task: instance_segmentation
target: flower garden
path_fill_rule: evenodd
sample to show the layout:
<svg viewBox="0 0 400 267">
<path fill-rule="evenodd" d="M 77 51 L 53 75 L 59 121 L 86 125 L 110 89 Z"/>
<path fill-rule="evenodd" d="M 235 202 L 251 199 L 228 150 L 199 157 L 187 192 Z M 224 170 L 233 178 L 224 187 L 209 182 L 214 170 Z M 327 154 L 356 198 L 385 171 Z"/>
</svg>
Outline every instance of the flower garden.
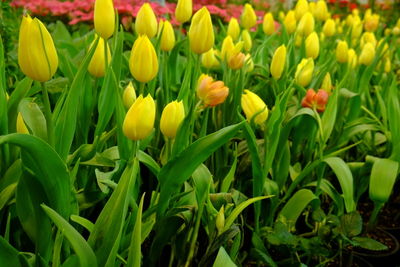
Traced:
<svg viewBox="0 0 400 267">
<path fill-rule="evenodd" d="M 398 266 L 400 229 L 400 93 L 400 3 L 396 1 L 299 0 L 293 1 L 184 0 L 152 2 L 137 0 L 65 0 L 4 0 L 0 6 L 0 266 L 364 266 Z"/>
</svg>

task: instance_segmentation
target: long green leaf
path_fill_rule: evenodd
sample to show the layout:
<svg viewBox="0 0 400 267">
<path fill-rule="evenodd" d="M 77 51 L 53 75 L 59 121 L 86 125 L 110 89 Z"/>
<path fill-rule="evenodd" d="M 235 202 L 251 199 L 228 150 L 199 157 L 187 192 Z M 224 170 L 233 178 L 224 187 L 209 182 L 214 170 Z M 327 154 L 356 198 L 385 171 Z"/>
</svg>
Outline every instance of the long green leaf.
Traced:
<svg viewBox="0 0 400 267">
<path fill-rule="evenodd" d="M 284 219 L 281 217 L 284 217 L 285 222 L 290 225 L 290 228 L 295 226 L 296 222 L 298 218 L 301 214 L 303 210 L 307 207 L 309 203 L 317 198 L 310 189 L 301 189 L 295 193 L 292 197 L 285 205 L 282 209 L 278 216 L 278 219 Z"/>
<path fill-rule="evenodd" d="M 229 229 L 236 219 L 240 214 L 243 210 L 253 203 L 258 201 L 272 197 L 274 196 L 260 196 L 258 197 L 251 198 L 239 204 L 231 213 L 226 219 L 225 221 L 225 225 L 222 232 L 223 232 Z"/>
<path fill-rule="evenodd" d="M 136 176 L 139 168 L 138 160 L 136 159 L 127 165 L 116 188 L 102 210 L 89 237 L 88 242 L 95 252 L 100 266 L 104 266 L 108 264 L 114 265 L 116 254 L 115 248 L 119 248 L 119 242 L 127 211 L 129 199 L 129 194 L 131 193 L 136 180 Z"/>
<path fill-rule="evenodd" d="M 77 121 L 77 117 L 78 111 L 76 107 L 80 96 L 85 77 L 88 73 L 87 68 L 97 46 L 98 40 L 97 40 L 92 47 L 89 52 L 85 57 L 82 63 L 77 72 L 69 90 L 67 97 L 58 117 L 53 119 L 55 119 L 55 135 L 56 139 L 55 146 L 56 151 L 59 153 L 61 158 L 65 160 L 67 157 L 72 144 L 75 132 Z"/>
<path fill-rule="evenodd" d="M 218 252 L 217 256 L 213 265 L 213 267 L 235 267 L 237 266 L 232 260 L 229 255 L 223 247 L 221 246 Z"/>
<path fill-rule="evenodd" d="M 393 188 L 398 173 L 399 163 L 395 161 L 388 159 L 376 159 L 373 165 L 370 178 L 369 191 L 369 195 L 371 199 L 375 202 L 383 203 L 387 202 L 389 198 Z"/>
<path fill-rule="evenodd" d="M 136 219 L 134 227 L 132 234 L 131 241 L 129 248 L 128 262 L 127 265 L 129 267 L 140 267 L 141 265 L 141 246 L 142 240 L 141 236 L 142 228 L 142 214 L 144 198 L 145 194 L 143 194 L 140 201 L 136 217 Z"/>
<path fill-rule="evenodd" d="M 62 232 L 69 242 L 77 255 L 79 259 L 81 266 L 97 266 L 97 260 L 95 255 L 93 251 L 86 241 L 73 226 L 72 226 L 62 217 L 55 211 L 49 207 L 44 204 L 40 205 L 49 217 Z"/>
<path fill-rule="evenodd" d="M 353 178 L 352 174 L 348 166 L 341 158 L 335 157 L 324 159 L 325 163 L 326 162 L 334 172 L 336 175 L 341 187 L 344 199 L 345 206 L 347 213 L 349 213 L 355 210 L 354 194 L 354 190 L 353 185 L 354 185 Z"/>
<path fill-rule="evenodd" d="M 162 215 L 168 206 L 171 195 L 175 192 L 179 190 L 180 186 L 188 179 L 199 165 L 204 161 L 216 150 L 231 139 L 243 126 L 243 122 L 241 123 L 226 127 L 214 133 L 204 137 L 196 141 L 174 158 L 167 163 L 161 170 L 158 176 L 160 183 L 160 197 L 158 209 L 158 215 Z"/>
<path fill-rule="evenodd" d="M 16 267 L 25 266 L 29 266 L 24 256 L 20 255 L 19 251 L 13 247 L 1 236 L 0 237 L 0 261 L 3 267 L 4 266 L 11 266 Z"/>
</svg>

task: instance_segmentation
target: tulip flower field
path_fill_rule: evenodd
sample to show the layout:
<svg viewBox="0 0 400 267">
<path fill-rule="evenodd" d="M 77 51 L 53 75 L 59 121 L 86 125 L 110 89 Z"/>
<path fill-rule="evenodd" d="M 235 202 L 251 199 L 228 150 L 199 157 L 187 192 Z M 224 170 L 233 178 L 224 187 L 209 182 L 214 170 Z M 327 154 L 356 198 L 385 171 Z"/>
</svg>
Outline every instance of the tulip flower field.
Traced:
<svg viewBox="0 0 400 267">
<path fill-rule="evenodd" d="M 400 5 L 397 1 L 298 0 L 294 1 L 185 0 L 153 2 L 129 0 L 34 0 L 4 0 L 0 7 L 0 266 L 295 266 L 387 266 L 399 259 L 400 215 L 399 181 L 400 147 Z M 388 232 L 394 241 L 377 233 L 390 227 L 396 229 Z M 374 263 L 368 256 L 377 256 L 386 253 Z"/>
</svg>

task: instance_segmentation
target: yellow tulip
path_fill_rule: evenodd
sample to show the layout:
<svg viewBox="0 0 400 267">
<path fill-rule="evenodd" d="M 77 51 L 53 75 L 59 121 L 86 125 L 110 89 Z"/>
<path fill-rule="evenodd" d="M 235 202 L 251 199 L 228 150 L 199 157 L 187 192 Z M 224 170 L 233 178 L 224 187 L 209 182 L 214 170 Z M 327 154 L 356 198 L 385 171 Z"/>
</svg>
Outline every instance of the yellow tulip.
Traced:
<svg viewBox="0 0 400 267">
<path fill-rule="evenodd" d="M 326 91 L 328 93 L 330 93 L 332 89 L 332 85 L 330 73 L 328 72 L 324 77 L 323 81 L 322 82 L 320 90 L 321 89 L 322 89 Z"/>
<path fill-rule="evenodd" d="M 323 28 L 323 32 L 326 37 L 330 37 L 334 35 L 336 32 L 336 26 L 335 22 L 331 19 L 327 19 L 325 23 L 324 24 Z"/>
<path fill-rule="evenodd" d="M 207 8 L 203 7 L 194 14 L 189 31 L 188 36 L 189 34 L 189 40 L 192 51 L 198 54 L 202 54 L 202 53 L 206 52 L 212 48 L 214 44 L 214 34 L 213 27 L 210 14 Z"/>
<path fill-rule="evenodd" d="M 358 40 L 362 33 L 362 24 L 358 17 L 358 19 L 356 20 L 355 20 L 351 28 L 351 37 L 353 41 L 354 41 Z"/>
<path fill-rule="evenodd" d="M 287 32 L 290 34 L 295 32 L 297 24 L 294 11 L 289 11 L 286 16 L 284 20 L 284 24 Z"/>
<path fill-rule="evenodd" d="M 275 31 L 275 24 L 274 19 L 272 13 L 268 12 L 269 13 L 266 13 L 263 19 L 263 29 L 264 33 L 268 35 L 272 35 Z"/>
<path fill-rule="evenodd" d="M 232 38 L 229 34 L 228 36 L 224 38 L 222 45 L 221 52 L 221 59 L 224 61 L 228 61 L 228 57 L 231 52 L 234 48 L 235 46 L 233 42 Z"/>
<path fill-rule="evenodd" d="M 388 58 L 385 59 L 384 71 L 387 73 L 389 73 L 391 70 L 391 60 Z"/>
<path fill-rule="evenodd" d="M 248 90 L 244 90 L 244 94 L 242 94 L 241 101 L 241 105 L 246 117 L 249 122 L 254 121 L 255 124 L 261 125 L 267 120 L 268 116 L 268 108 L 264 101 L 256 94 Z"/>
<path fill-rule="evenodd" d="M 315 59 L 318 57 L 319 53 L 319 40 L 318 36 L 316 32 L 312 32 L 306 39 L 305 44 L 306 52 L 306 56 Z"/>
<path fill-rule="evenodd" d="M 123 132 L 125 136 L 132 140 L 141 140 L 147 137 L 151 132 L 154 126 L 154 124 L 156 109 L 155 103 L 151 95 L 144 97 L 140 95 L 129 109 L 125 117 L 123 124 Z"/>
<path fill-rule="evenodd" d="M 113 1 L 111 0 L 96 0 L 94 8 L 94 23 L 95 29 L 98 35 L 105 39 L 107 39 L 113 35 L 115 27 L 115 17 Z"/>
<path fill-rule="evenodd" d="M 277 80 L 280 79 L 284 69 L 286 61 L 286 47 L 285 45 L 281 45 L 276 49 L 272 58 L 272 60 L 270 68 L 271 76 L 272 74 L 273 78 Z"/>
<path fill-rule="evenodd" d="M 164 51 L 171 51 L 173 48 L 175 44 L 175 34 L 172 26 L 170 22 L 166 20 L 162 24 L 162 31 L 160 43 L 160 49 Z"/>
<path fill-rule="evenodd" d="M 178 129 L 185 117 L 184 106 L 182 101 L 173 101 L 166 105 L 162 113 L 160 121 L 160 129 L 163 135 L 171 139 L 175 138 Z"/>
<path fill-rule="evenodd" d="M 315 17 L 316 3 L 317 2 L 311 2 L 309 3 L 308 4 L 308 9 L 309 7 L 308 11 L 311 12 Z"/>
<path fill-rule="evenodd" d="M 190 20 L 190 19 L 192 15 L 192 0 L 178 0 L 177 5 L 175 11 L 175 16 L 178 22 L 179 22 L 182 24 Z"/>
<path fill-rule="evenodd" d="M 18 62 L 21 69 L 24 74 L 34 80 L 42 82 L 49 81 L 56 71 L 58 66 L 58 56 L 51 36 L 41 21 L 36 18 L 32 19 L 29 15 L 23 17 L 19 33 Z"/>
<path fill-rule="evenodd" d="M 21 112 L 18 112 L 16 125 L 16 129 L 17 133 L 24 134 L 29 134 L 29 131 L 26 125 L 22 116 Z"/>
<path fill-rule="evenodd" d="M 216 59 L 216 54 L 214 49 L 213 48 L 211 49 L 205 53 L 203 53 L 201 58 L 201 62 L 204 67 L 208 69 L 219 67 L 220 64 L 217 58 Z"/>
<path fill-rule="evenodd" d="M 136 39 L 133 45 L 131 52 L 129 63 L 130 72 L 135 79 L 141 82 L 147 82 L 153 79 L 157 75 L 158 71 L 158 62 L 157 55 L 154 48 L 147 35 L 142 35 L 137 39 Z"/>
<path fill-rule="evenodd" d="M 396 26 L 392 29 L 392 34 L 395 36 L 400 35 L 400 27 Z"/>
<path fill-rule="evenodd" d="M 372 32 L 376 30 L 378 28 L 379 24 L 379 19 L 380 19 L 379 15 L 375 14 L 366 18 L 364 24 L 364 29 L 367 31 Z"/>
<path fill-rule="evenodd" d="M 241 36 L 244 43 L 243 48 L 244 46 L 245 51 L 250 51 L 252 47 L 252 39 L 248 30 L 243 30 Z"/>
<path fill-rule="evenodd" d="M 346 41 L 339 41 L 336 48 L 336 58 L 339 63 L 343 63 L 348 62 L 348 45 Z"/>
<path fill-rule="evenodd" d="M 306 0 L 300 0 L 296 3 L 295 10 L 295 14 L 296 20 L 300 20 L 303 16 L 304 15 L 308 12 L 309 12 L 309 8 L 308 1 Z"/>
<path fill-rule="evenodd" d="M 232 40 L 235 41 L 237 40 L 240 34 L 240 27 L 238 22 L 236 18 L 232 17 L 229 22 L 227 31 L 227 35 L 231 36 Z"/>
<path fill-rule="evenodd" d="M 348 52 L 348 63 L 351 68 L 355 68 L 357 65 L 357 60 L 358 62 L 357 55 L 358 54 L 356 54 L 354 49 L 349 49 Z"/>
<path fill-rule="evenodd" d="M 146 35 L 150 38 L 154 37 L 157 33 L 157 31 L 158 25 L 156 17 L 152 8 L 149 3 L 144 3 L 139 10 L 136 17 L 135 26 L 136 33 L 139 35 Z"/>
<path fill-rule="evenodd" d="M 203 74 L 199 77 L 198 84 L 196 90 L 197 95 L 199 99 L 201 99 L 205 107 L 213 107 L 224 102 L 227 97 L 229 93 L 229 88 L 225 86 L 225 84 L 221 81 L 214 81 L 212 77 L 207 75 Z"/>
<path fill-rule="evenodd" d="M 245 62 L 245 55 L 242 53 L 241 52 L 245 42 L 241 41 L 237 43 L 232 50 L 228 52 L 226 56 L 228 65 L 229 68 L 234 69 L 238 69 L 242 68 Z"/>
<path fill-rule="evenodd" d="M 136 94 L 135 89 L 132 84 L 132 82 L 129 82 L 128 86 L 124 89 L 123 98 L 123 103 L 126 109 L 129 109 L 136 100 Z"/>
<path fill-rule="evenodd" d="M 280 21 L 283 22 L 284 21 L 286 16 L 284 12 L 283 11 L 279 11 L 278 16 Z"/>
<path fill-rule="evenodd" d="M 257 17 L 253 8 L 250 4 L 245 4 L 243 11 L 241 15 L 241 24 L 245 29 L 249 29 L 255 26 L 257 22 Z"/>
<path fill-rule="evenodd" d="M 354 18 L 353 15 L 349 14 L 346 18 L 346 22 L 345 20 L 347 26 L 349 27 L 353 27 L 352 26 L 354 22 Z"/>
<path fill-rule="evenodd" d="M 375 47 L 370 43 L 366 43 L 363 48 L 360 55 L 359 60 L 359 64 L 367 65 L 367 66 L 371 64 L 375 56 Z"/>
<path fill-rule="evenodd" d="M 371 43 L 375 48 L 377 44 L 377 41 L 373 32 L 366 32 L 361 36 L 360 47 L 363 48 L 366 43 Z"/>
<path fill-rule="evenodd" d="M 329 15 L 327 6 L 325 1 L 323 0 L 319 0 L 316 4 L 314 15 L 315 16 L 317 20 L 323 21 L 327 20 Z"/>
<path fill-rule="evenodd" d="M 310 33 L 311 34 L 314 30 L 315 23 L 314 18 L 310 12 L 306 12 L 302 17 L 297 27 L 297 31 L 299 35 L 307 37 Z"/>
<path fill-rule="evenodd" d="M 106 65 L 105 52 L 104 54 L 106 40 L 104 38 L 100 38 L 97 44 L 97 46 L 94 53 L 88 66 L 88 70 L 90 74 L 98 78 L 103 76 L 105 75 Z M 110 48 L 107 44 L 107 67 L 111 62 L 111 55 Z M 97 34 L 94 41 L 91 44 L 89 49 L 93 46 L 97 38 Z"/>
<path fill-rule="evenodd" d="M 296 70 L 295 77 L 296 83 L 304 87 L 305 87 L 310 84 L 312 77 L 314 69 L 314 62 L 312 58 L 308 58 L 306 59 L 302 59 L 300 63 L 298 65 Z"/>
</svg>

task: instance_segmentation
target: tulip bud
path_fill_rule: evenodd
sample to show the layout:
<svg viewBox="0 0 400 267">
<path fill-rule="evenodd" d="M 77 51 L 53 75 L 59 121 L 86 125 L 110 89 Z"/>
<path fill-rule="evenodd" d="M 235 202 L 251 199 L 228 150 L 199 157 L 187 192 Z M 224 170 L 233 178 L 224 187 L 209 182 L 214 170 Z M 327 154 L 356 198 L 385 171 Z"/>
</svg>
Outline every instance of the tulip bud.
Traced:
<svg viewBox="0 0 400 267">
<path fill-rule="evenodd" d="M 377 44 L 377 41 L 375 37 L 374 33 L 370 32 L 366 32 L 362 35 L 360 43 L 360 47 L 363 48 L 366 43 L 371 43 L 375 48 Z"/>
<path fill-rule="evenodd" d="M 306 52 L 306 56 L 315 59 L 318 57 L 319 53 L 319 40 L 318 36 L 316 32 L 312 32 L 306 39 L 305 44 Z"/>
<path fill-rule="evenodd" d="M 325 1 L 323 0 L 319 0 L 316 4 L 314 15 L 315 16 L 317 20 L 324 21 L 328 18 L 328 9 Z"/>
<path fill-rule="evenodd" d="M 246 55 L 241 52 L 237 52 L 239 53 L 234 53 L 230 55 L 228 62 L 228 67 L 235 70 L 242 68 L 245 62 Z"/>
<path fill-rule="evenodd" d="M 312 2 L 308 3 L 308 11 L 310 12 L 315 16 L 316 7 L 316 3 L 315 2 Z"/>
<path fill-rule="evenodd" d="M 268 110 L 267 106 L 261 98 L 256 94 L 248 90 L 244 90 L 244 94 L 242 94 L 241 101 L 241 105 L 246 117 L 249 122 L 254 121 L 255 124 L 261 125 L 267 120 L 268 116 Z"/>
<path fill-rule="evenodd" d="M 123 132 L 125 136 L 132 140 L 141 140 L 147 137 L 151 132 L 154 126 L 156 107 L 153 99 L 150 94 L 144 98 L 141 94 L 129 109 L 125 117 L 123 124 Z"/>
<path fill-rule="evenodd" d="M 238 22 L 236 18 L 232 17 L 229 22 L 227 31 L 227 35 L 231 36 L 232 40 L 235 41 L 238 39 L 240 32 L 240 27 Z"/>
<path fill-rule="evenodd" d="M 234 48 L 235 46 L 232 40 L 232 37 L 228 35 L 223 41 L 221 51 L 221 59 L 224 61 L 228 61 L 228 57 L 231 52 Z"/>
<path fill-rule="evenodd" d="M 177 5 L 175 11 L 175 16 L 178 22 L 179 22 L 182 24 L 190 20 L 190 19 L 192 15 L 192 0 L 178 0 Z"/>
<path fill-rule="evenodd" d="M 162 25 L 162 30 L 160 44 L 160 49 L 163 51 L 171 51 L 173 48 L 175 44 L 175 36 L 173 28 L 170 22 L 168 21 L 164 21 Z"/>
<path fill-rule="evenodd" d="M 392 29 L 392 34 L 395 36 L 400 35 L 400 27 L 396 26 Z"/>
<path fill-rule="evenodd" d="M 157 26 L 158 28 L 157 20 L 152 8 L 149 3 L 144 3 L 139 10 L 136 17 L 135 28 L 137 34 L 140 35 L 146 35 L 150 38 L 154 37 L 157 33 Z"/>
<path fill-rule="evenodd" d="M 285 11 L 279 11 L 279 12 L 278 16 L 280 21 L 283 22 L 286 16 L 284 12 Z"/>
<path fill-rule="evenodd" d="M 391 70 L 391 60 L 388 58 L 385 59 L 384 72 L 389 73 Z"/>
<path fill-rule="evenodd" d="M 153 79 L 157 75 L 158 71 L 158 62 L 157 55 L 154 48 L 147 35 L 141 35 L 135 41 L 132 48 L 129 63 L 130 72 L 135 79 L 141 82 L 147 82 Z"/>
<path fill-rule="evenodd" d="M 254 63 L 250 54 L 246 54 L 245 59 L 245 68 L 246 72 L 250 72 L 254 70 Z"/>
<path fill-rule="evenodd" d="M 355 20 L 351 28 L 351 36 L 352 40 L 359 40 L 357 39 L 361 36 L 362 30 L 362 25 L 361 21 L 358 20 L 360 19 L 356 20 Z"/>
<path fill-rule="evenodd" d="M 206 52 L 212 48 L 214 44 L 214 34 L 213 27 L 209 11 L 206 7 L 203 7 L 194 14 L 189 31 L 189 38 L 190 44 L 192 51 L 198 54 L 201 54 Z"/>
<path fill-rule="evenodd" d="M 326 105 L 328 101 L 329 95 L 325 90 L 321 89 L 316 93 L 313 89 L 309 89 L 306 94 L 301 103 L 303 107 L 314 108 L 319 112 L 323 112 L 325 109 Z"/>
<path fill-rule="evenodd" d="M 220 64 L 215 54 L 215 50 L 213 48 L 211 49 L 205 53 L 203 53 L 201 58 L 201 62 L 204 67 L 208 69 L 219 67 Z"/>
<path fill-rule="evenodd" d="M 128 85 L 124 90 L 123 97 L 123 103 L 126 109 L 129 109 L 136 100 L 136 93 L 131 81 Z"/>
<path fill-rule="evenodd" d="M 244 46 L 245 51 L 250 51 L 252 47 L 252 39 L 248 30 L 243 30 L 241 36 L 244 43 L 243 48 Z"/>
<path fill-rule="evenodd" d="M 297 31 L 299 34 L 299 35 L 307 37 L 312 32 L 314 31 L 315 22 L 313 17 L 311 13 L 310 12 L 306 12 L 302 17 L 297 27 Z"/>
<path fill-rule="evenodd" d="M 58 56 L 51 36 L 41 21 L 36 18 L 32 19 L 29 15 L 23 17 L 19 33 L 18 62 L 21 69 L 24 74 L 34 80 L 42 82 L 49 81 L 56 71 L 58 66 Z"/>
<path fill-rule="evenodd" d="M 95 1 L 94 12 L 94 26 L 96 31 L 98 35 L 105 39 L 107 39 L 113 35 L 115 26 L 115 17 L 113 1 L 111 0 L 97 0 Z"/>
<path fill-rule="evenodd" d="M 326 37 L 330 37 L 334 35 L 336 31 L 336 26 L 335 22 L 331 19 L 328 19 L 324 24 L 323 28 L 323 32 Z"/>
<path fill-rule="evenodd" d="M 374 14 L 365 19 L 364 25 L 364 29 L 367 31 L 372 32 L 376 30 L 378 28 L 379 24 L 379 19 L 380 19 L 379 15 L 375 14 Z"/>
<path fill-rule="evenodd" d="M 294 11 L 289 11 L 286 16 L 284 20 L 284 24 L 287 32 L 290 34 L 295 32 L 296 28 L 296 20 Z"/>
<path fill-rule="evenodd" d="M 370 43 L 366 43 L 368 44 L 365 44 L 361 52 L 359 59 L 359 64 L 370 65 L 372 62 L 375 56 L 375 47 Z"/>
<path fill-rule="evenodd" d="M 215 224 L 219 235 L 221 234 L 224 228 L 225 224 L 224 205 L 223 207 L 222 205 L 216 217 L 216 221 Z"/>
<path fill-rule="evenodd" d="M 98 78 L 104 76 L 105 74 L 106 66 L 105 51 L 104 53 L 105 47 L 105 43 L 107 42 L 104 38 L 100 38 L 97 44 L 97 46 L 94 53 L 88 66 L 88 70 L 90 74 Z M 111 54 L 109 46 L 107 44 L 107 67 L 111 62 Z M 93 46 L 97 38 L 97 34 L 94 41 L 91 43 L 89 50 Z"/>
<path fill-rule="evenodd" d="M 209 75 L 202 74 L 199 78 L 198 83 L 197 90 L 196 88 L 197 95 L 203 102 L 205 107 L 213 107 L 224 102 L 229 93 L 229 88 L 225 86 L 222 81 L 214 81 Z"/>
<path fill-rule="evenodd" d="M 303 16 L 305 13 L 309 11 L 309 6 L 307 0 L 299 0 L 296 4 L 295 8 L 295 12 L 296 20 L 300 20 Z"/>
<path fill-rule="evenodd" d="M 355 68 L 357 65 L 357 56 L 354 49 L 349 49 L 348 52 L 348 63 L 351 68 Z"/>
<path fill-rule="evenodd" d="M 256 25 L 257 21 L 257 18 L 253 8 L 250 4 L 245 4 L 241 17 L 241 24 L 245 29 L 249 29 Z"/>
<path fill-rule="evenodd" d="M 28 128 L 27 128 L 23 118 L 21 112 L 18 112 L 16 126 L 17 133 L 24 134 L 29 134 L 29 132 Z"/>
<path fill-rule="evenodd" d="M 332 89 L 332 85 L 330 73 L 328 72 L 325 76 L 322 83 L 321 88 L 321 89 L 325 90 L 328 94 L 330 94 Z"/>
<path fill-rule="evenodd" d="M 286 46 L 284 45 L 280 45 L 275 51 L 272 60 L 271 64 L 270 69 L 271 74 L 274 78 L 276 80 L 280 79 L 281 76 L 285 66 L 286 60 Z"/>
<path fill-rule="evenodd" d="M 166 105 L 162 113 L 160 121 L 160 129 L 163 135 L 171 139 L 175 138 L 178 129 L 180 125 L 184 119 L 185 115 L 183 102 L 181 101 L 173 101 Z"/>
<path fill-rule="evenodd" d="M 296 70 L 295 77 L 296 83 L 304 87 L 306 87 L 311 81 L 314 69 L 314 62 L 312 58 L 308 58 L 306 59 L 302 59 L 300 63 L 298 65 Z"/>
<path fill-rule="evenodd" d="M 344 63 L 348 61 L 348 45 L 346 41 L 339 41 L 337 46 L 336 49 L 336 58 L 339 63 Z"/>
<path fill-rule="evenodd" d="M 264 33 L 268 35 L 272 35 L 275 31 L 275 24 L 274 19 L 272 13 L 269 12 L 265 14 L 263 21 L 263 29 Z"/>
</svg>

